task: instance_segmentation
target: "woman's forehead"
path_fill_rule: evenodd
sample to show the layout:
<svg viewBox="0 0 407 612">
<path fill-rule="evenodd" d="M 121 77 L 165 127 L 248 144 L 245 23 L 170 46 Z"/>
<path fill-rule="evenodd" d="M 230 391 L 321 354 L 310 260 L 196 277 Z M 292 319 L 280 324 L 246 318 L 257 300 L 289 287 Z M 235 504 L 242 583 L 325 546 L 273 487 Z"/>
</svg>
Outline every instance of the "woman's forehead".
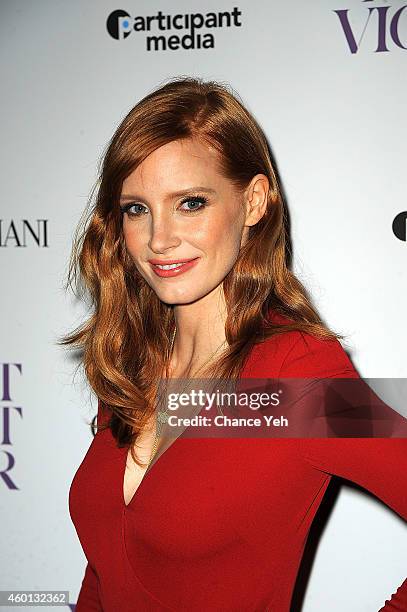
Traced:
<svg viewBox="0 0 407 612">
<path fill-rule="evenodd" d="M 221 173 L 216 152 L 208 147 L 197 143 L 180 143 L 180 141 L 173 141 L 160 147 L 153 152 L 123 181 L 122 194 L 125 195 L 134 191 L 151 190 L 151 189 L 169 196 L 175 196 L 186 190 L 199 188 L 214 192 L 226 181 Z"/>
</svg>

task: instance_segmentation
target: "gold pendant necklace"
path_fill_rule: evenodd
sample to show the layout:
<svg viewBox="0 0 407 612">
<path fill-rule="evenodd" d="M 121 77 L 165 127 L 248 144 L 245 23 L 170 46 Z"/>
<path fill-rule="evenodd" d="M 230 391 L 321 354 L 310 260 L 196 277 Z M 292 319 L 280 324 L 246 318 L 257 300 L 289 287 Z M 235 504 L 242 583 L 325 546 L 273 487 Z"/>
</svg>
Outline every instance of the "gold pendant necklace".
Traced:
<svg viewBox="0 0 407 612">
<path fill-rule="evenodd" d="M 167 408 L 164 410 L 158 410 L 157 415 L 157 423 L 153 446 L 151 452 L 149 461 L 147 465 L 147 470 L 151 463 L 156 453 L 158 442 L 163 426 L 167 421 L 169 417 Z M 195 373 L 194 376 L 196 376 L 212 359 L 219 350 L 226 342 L 225 339 Z M 175 326 L 171 341 L 169 353 L 168 361 L 172 354 L 175 338 L 176 332 L 176 328 Z M 168 366 L 167 369 L 167 375 L 165 387 L 166 392 L 168 388 Z M 157 407 L 163 396 L 161 395 L 157 403 Z M 181 393 L 185 393 L 185 388 L 184 388 Z"/>
</svg>

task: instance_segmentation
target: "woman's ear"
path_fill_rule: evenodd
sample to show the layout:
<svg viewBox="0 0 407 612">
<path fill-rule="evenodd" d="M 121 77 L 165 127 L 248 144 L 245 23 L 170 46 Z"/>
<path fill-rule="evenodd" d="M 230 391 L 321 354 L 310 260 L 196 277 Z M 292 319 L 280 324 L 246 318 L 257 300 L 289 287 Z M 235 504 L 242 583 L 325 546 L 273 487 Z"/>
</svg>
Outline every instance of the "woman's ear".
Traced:
<svg viewBox="0 0 407 612">
<path fill-rule="evenodd" d="M 249 227 L 254 225 L 262 218 L 265 213 L 267 208 L 269 188 L 269 181 L 266 175 L 262 174 L 256 174 L 250 182 L 250 183 L 245 192 L 246 217 L 245 220 L 244 227 Z"/>
</svg>

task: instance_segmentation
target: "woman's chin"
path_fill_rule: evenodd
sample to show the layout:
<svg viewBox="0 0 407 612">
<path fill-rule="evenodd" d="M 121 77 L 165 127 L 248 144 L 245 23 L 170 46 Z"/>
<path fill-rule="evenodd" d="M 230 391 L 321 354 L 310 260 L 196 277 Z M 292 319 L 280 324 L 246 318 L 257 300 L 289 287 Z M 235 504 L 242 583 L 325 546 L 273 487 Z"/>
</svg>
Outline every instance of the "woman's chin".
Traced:
<svg viewBox="0 0 407 612">
<path fill-rule="evenodd" d="M 192 291 L 188 289 L 184 291 L 168 291 L 156 290 L 156 293 L 160 300 L 165 303 L 173 306 L 190 304 L 197 301 L 206 295 L 207 292 Z"/>
</svg>

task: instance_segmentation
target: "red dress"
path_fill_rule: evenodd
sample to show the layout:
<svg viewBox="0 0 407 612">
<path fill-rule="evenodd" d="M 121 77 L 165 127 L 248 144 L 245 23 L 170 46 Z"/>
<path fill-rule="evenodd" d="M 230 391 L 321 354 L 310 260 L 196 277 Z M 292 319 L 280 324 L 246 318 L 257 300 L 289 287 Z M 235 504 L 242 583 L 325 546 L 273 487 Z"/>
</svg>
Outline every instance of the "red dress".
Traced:
<svg viewBox="0 0 407 612">
<path fill-rule="evenodd" d="M 147 471 L 128 506 L 124 504 L 123 481 L 128 448 L 118 448 L 108 428 L 97 433 L 74 477 L 69 492 L 69 511 L 88 561 L 76 608 L 77 612 L 156 612 L 166 611 L 289 612 L 295 582 L 310 528 L 332 476 L 339 476 L 362 486 L 407 520 L 407 438 L 275 438 L 271 439 L 229 438 L 177 438 Z M 248 378 L 268 378 L 359 377 L 340 342 L 319 340 L 309 334 L 293 331 L 276 336 L 254 346 L 241 376 Z M 380 610 L 384 612 L 407 611 L 407 578 Z M 98 408 L 99 423 L 108 415 Z"/>
</svg>

